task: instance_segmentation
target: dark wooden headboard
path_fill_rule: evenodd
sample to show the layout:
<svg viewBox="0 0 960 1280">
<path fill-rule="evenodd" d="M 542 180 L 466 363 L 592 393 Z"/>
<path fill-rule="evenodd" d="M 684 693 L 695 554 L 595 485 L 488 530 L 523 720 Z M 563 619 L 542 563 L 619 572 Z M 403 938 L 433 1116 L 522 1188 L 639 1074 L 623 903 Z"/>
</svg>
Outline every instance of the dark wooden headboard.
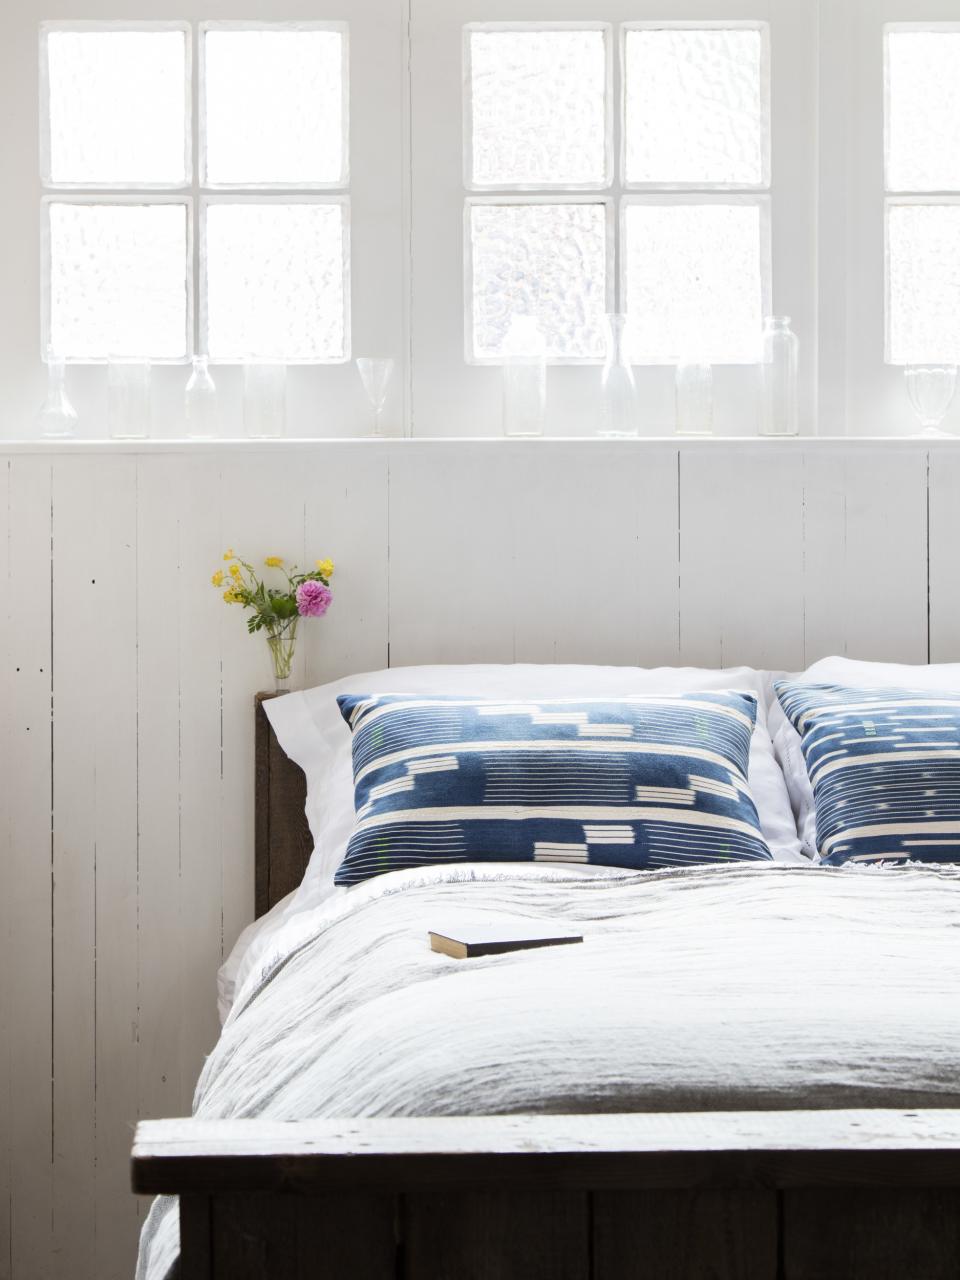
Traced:
<svg viewBox="0 0 960 1280">
<path fill-rule="evenodd" d="M 305 811 L 306 781 L 304 773 L 283 751 L 269 722 L 263 703 L 278 695 L 270 693 L 257 693 L 255 700 L 256 731 L 255 738 L 255 911 L 258 919 L 284 897 L 300 886 L 313 846 Z"/>
</svg>

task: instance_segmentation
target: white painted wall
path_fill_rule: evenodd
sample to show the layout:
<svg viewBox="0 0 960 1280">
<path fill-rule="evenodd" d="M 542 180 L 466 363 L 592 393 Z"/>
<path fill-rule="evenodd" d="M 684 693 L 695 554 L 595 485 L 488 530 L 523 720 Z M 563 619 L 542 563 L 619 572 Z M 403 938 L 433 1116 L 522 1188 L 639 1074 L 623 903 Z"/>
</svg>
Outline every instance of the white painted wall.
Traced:
<svg viewBox="0 0 960 1280">
<path fill-rule="evenodd" d="M 960 457 L 948 443 L 713 442 L 410 442 L 15 448 L 0 452 L 0 778 L 0 1280 L 128 1280 L 141 1208 L 128 1193 L 127 1154 L 136 1118 L 187 1112 L 198 1069 L 216 1037 L 215 971 L 253 911 L 253 693 L 269 683 L 266 650 L 208 583 L 227 544 L 250 556 L 335 557 L 337 602 L 327 620 L 304 626 L 295 679 L 302 686 L 392 663 L 487 661 L 732 664 L 795 668 L 830 652 L 917 662 L 960 659 L 960 520 L 956 502 Z"/>
</svg>

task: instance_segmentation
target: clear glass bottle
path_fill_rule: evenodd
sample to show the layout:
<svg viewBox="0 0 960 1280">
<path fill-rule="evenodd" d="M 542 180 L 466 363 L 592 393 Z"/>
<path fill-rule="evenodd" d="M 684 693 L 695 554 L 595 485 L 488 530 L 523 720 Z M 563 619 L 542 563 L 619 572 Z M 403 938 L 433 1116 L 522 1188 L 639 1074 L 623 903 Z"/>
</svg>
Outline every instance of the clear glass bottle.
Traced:
<svg viewBox="0 0 960 1280">
<path fill-rule="evenodd" d="M 639 399 L 633 370 L 624 349 L 627 316 L 622 314 L 610 314 L 605 317 L 606 355 L 601 377 L 601 395 L 599 436 L 610 438 L 635 437 L 639 435 Z"/>
<path fill-rule="evenodd" d="M 676 417 L 676 431 L 678 435 L 691 436 L 706 436 L 712 434 L 713 424 L 713 374 L 711 365 L 703 363 L 684 362 L 677 365 L 675 375 Z"/>
<path fill-rule="evenodd" d="M 536 319 L 528 315 L 518 315 L 512 319 L 503 344 L 503 374 L 502 420 L 504 435 L 530 438 L 543 435 L 546 411 L 546 343 Z"/>
<path fill-rule="evenodd" d="M 205 356 L 194 356 L 192 363 L 192 372 L 185 388 L 184 403 L 186 435 L 192 439 L 210 439 L 219 436 L 219 406 L 216 386 L 209 369 L 209 358 Z"/>
<path fill-rule="evenodd" d="M 799 387 L 798 383 L 799 341 L 791 329 L 789 316 L 765 317 L 762 337 L 760 434 L 767 436 L 794 436 L 799 434 Z"/>
<path fill-rule="evenodd" d="M 36 419 L 37 428 L 41 437 L 49 439 L 67 439 L 75 436 L 78 416 L 68 396 L 66 388 L 66 363 L 58 357 L 50 356 L 46 360 L 48 383 L 46 397 Z"/>
<path fill-rule="evenodd" d="M 108 363 L 108 416 L 110 435 L 117 439 L 143 439 L 149 436 L 152 423 L 151 378 L 151 363 L 147 360 L 126 359 L 119 357 L 110 357 Z"/>
<path fill-rule="evenodd" d="M 247 361 L 244 366 L 243 401 L 245 431 L 248 436 L 254 438 L 275 438 L 284 435 L 286 424 L 286 366 L 281 364 L 266 364 Z"/>
</svg>

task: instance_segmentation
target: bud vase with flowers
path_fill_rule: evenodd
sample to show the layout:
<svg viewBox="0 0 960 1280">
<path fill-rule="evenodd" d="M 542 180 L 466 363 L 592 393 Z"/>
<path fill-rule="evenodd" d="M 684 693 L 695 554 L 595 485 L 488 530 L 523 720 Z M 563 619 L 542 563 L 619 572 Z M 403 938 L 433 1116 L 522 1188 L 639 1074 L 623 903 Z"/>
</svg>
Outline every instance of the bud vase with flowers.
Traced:
<svg viewBox="0 0 960 1280">
<path fill-rule="evenodd" d="M 302 572 L 295 564 L 288 567 L 281 556 L 267 556 L 264 562 L 265 567 L 276 575 L 272 583 L 229 548 L 223 557 L 229 568 L 216 570 L 211 580 L 214 587 L 223 589 L 223 600 L 229 604 L 239 604 L 251 612 L 246 624 L 250 634 L 265 631 L 277 692 L 288 689 L 295 651 L 298 627 L 301 618 L 318 618 L 325 615 L 333 600 L 330 581 L 335 568 L 332 559 L 317 560 L 314 571 Z"/>
</svg>

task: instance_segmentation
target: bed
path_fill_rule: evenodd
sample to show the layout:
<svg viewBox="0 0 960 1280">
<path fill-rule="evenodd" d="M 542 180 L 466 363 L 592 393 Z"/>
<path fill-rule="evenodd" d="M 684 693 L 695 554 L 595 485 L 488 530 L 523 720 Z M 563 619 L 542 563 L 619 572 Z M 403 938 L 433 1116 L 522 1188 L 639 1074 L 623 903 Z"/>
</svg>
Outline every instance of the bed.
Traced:
<svg viewBox="0 0 960 1280">
<path fill-rule="evenodd" d="M 960 1275 L 960 931 L 960 879 L 956 868 L 734 867 L 640 873 L 611 870 L 585 878 L 567 867 L 423 869 L 383 876 L 290 921 L 241 993 L 200 1082 L 195 1118 L 141 1123 L 132 1156 L 135 1191 L 160 1196 L 145 1233 L 139 1276 L 160 1280 L 179 1262 L 181 1277 L 473 1278 L 745 1277 L 752 1280 Z M 259 700 L 257 707 L 257 910 L 264 915 L 295 887 L 310 857 L 303 776 L 280 749 Z M 467 967 L 428 952 L 423 935 L 434 924 L 506 912 L 581 923 L 584 946 L 500 957 Z"/>
</svg>

